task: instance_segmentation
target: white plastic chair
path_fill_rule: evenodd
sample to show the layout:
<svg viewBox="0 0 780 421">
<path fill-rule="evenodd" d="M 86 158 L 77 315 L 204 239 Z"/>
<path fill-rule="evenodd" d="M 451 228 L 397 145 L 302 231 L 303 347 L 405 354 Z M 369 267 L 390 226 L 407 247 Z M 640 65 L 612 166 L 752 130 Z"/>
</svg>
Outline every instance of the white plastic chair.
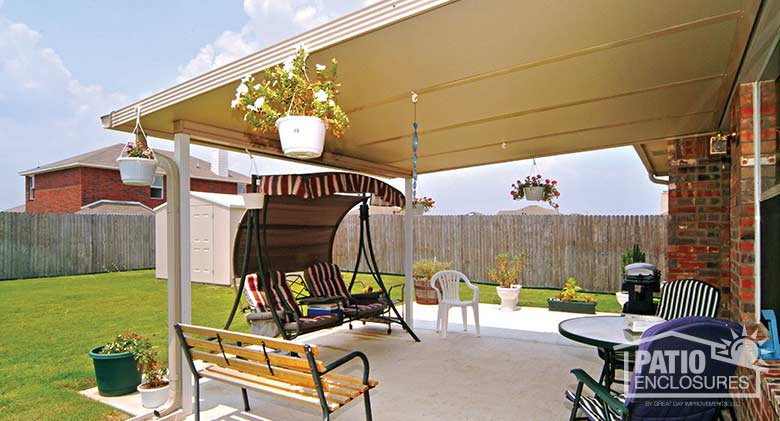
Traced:
<svg viewBox="0 0 780 421">
<path fill-rule="evenodd" d="M 480 337 L 479 312 L 479 288 L 473 285 L 470 281 L 463 273 L 453 270 L 446 270 L 438 272 L 431 277 L 431 286 L 436 292 L 439 301 L 439 305 L 436 326 L 436 331 L 442 333 L 442 338 L 446 338 L 448 323 L 448 316 L 450 308 L 455 307 L 460 307 L 462 312 L 464 331 L 467 331 L 467 307 L 472 306 L 477 336 Z M 473 298 L 469 301 L 461 301 L 459 286 L 461 279 L 473 292 Z"/>
</svg>

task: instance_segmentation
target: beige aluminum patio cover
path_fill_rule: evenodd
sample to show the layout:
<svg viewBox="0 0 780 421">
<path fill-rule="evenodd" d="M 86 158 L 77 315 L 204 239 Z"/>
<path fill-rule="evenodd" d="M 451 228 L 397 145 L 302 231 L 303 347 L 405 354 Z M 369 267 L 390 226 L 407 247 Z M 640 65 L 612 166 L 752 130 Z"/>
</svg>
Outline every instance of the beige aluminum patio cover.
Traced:
<svg viewBox="0 0 780 421">
<path fill-rule="evenodd" d="M 340 222 L 355 205 L 369 197 L 370 205 L 403 207 L 405 203 L 404 194 L 380 180 L 360 174 L 331 172 L 311 174 L 260 176 L 257 182 L 258 192 L 267 194 L 265 208 L 259 211 L 261 245 L 267 248 L 265 253 L 272 269 L 287 272 L 303 271 L 316 261 L 331 262 L 333 241 Z M 236 277 L 241 277 L 246 250 L 248 211 L 240 223 L 233 249 L 234 272 Z M 249 253 L 248 273 L 257 272 L 257 252 L 253 249 Z"/>
</svg>

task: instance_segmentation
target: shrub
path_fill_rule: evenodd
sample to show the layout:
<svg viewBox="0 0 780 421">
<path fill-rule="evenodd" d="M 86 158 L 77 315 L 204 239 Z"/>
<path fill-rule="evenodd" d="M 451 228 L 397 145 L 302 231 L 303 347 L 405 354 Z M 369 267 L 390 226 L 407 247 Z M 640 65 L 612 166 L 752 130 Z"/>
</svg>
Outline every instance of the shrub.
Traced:
<svg viewBox="0 0 780 421">
<path fill-rule="evenodd" d="M 561 291 L 555 298 L 561 301 L 574 301 L 595 302 L 597 301 L 593 295 L 585 294 L 578 292 L 583 289 L 577 285 L 575 278 L 571 277 L 566 281 L 565 285 Z"/>
<path fill-rule="evenodd" d="M 502 287 L 509 288 L 518 282 L 520 275 L 520 271 L 525 261 L 525 255 L 523 254 L 510 257 L 509 253 L 502 253 L 496 256 L 496 266 L 488 271 L 488 278 Z"/>
<path fill-rule="evenodd" d="M 449 270 L 452 266 L 452 262 L 442 262 L 431 259 L 422 259 L 415 262 L 413 266 L 413 278 L 419 280 L 424 280 L 429 281 L 435 273 L 445 270 Z"/>
</svg>

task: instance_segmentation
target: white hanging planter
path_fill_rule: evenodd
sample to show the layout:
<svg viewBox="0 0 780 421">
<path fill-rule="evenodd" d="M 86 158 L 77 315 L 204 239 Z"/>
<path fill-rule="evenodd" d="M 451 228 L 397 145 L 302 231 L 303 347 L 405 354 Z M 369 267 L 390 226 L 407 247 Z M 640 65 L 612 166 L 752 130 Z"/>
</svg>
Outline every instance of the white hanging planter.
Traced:
<svg viewBox="0 0 780 421">
<path fill-rule="evenodd" d="M 264 204 L 264 200 L 265 194 L 263 193 L 243 193 L 242 196 L 244 200 L 244 204 L 246 209 L 262 209 Z"/>
<path fill-rule="evenodd" d="M 169 396 L 170 388 L 170 384 L 159 388 L 142 388 L 147 384 L 142 384 L 137 387 L 137 391 L 140 393 L 143 407 L 149 409 L 154 409 L 164 405 Z"/>
<path fill-rule="evenodd" d="M 417 207 L 412 207 L 408 209 L 405 209 L 404 213 L 408 213 L 411 216 L 421 216 L 429 211 L 428 210 L 428 209 L 421 207 L 423 206 L 419 206 Z"/>
<path fill-rule="evenodd" d="M 157 164 L 156 159 L 129 157 L 119 157 L 116 161 L 119 166 L 121 178 L 124 184 L 136 186 L 149 186 L 153 183 L 156 172 Z"/>
<path fill-rule="evenodd" d="M 321 118 L 310 116 L 288 116 L 280 118 L 275 122 L 278 129 L 282 148 L 285 155 L 289 157 L 301 159 L 310 159 L 319 157 L 322 153 L 323 149 L 326 131 L 325 124 Z"/>
<path fill-rule="evenodd" d="M 542 201 L 544 197 L 544 187 L 538 186 L 534 186 L 528 187 L 523 188 L 524 192 L 525 199 L 531 201 Z"/>
</svg>

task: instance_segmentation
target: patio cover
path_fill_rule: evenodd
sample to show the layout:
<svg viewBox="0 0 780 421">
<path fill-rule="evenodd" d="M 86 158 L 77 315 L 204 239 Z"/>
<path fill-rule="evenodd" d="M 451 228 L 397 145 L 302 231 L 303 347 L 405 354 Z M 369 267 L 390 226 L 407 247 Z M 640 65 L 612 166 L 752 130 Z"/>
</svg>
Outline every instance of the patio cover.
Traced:
<svg viewBox="0 0 780 421">
<path fill-rule="evenodd" d="M 258 180 L 258 191 L 267 194 L 266 208 L 260 210 L 260 221 L 265 220 L 265 237 L 261 228 L 261 242 L 266 247 L 271 266 L 275 270 L 288 272 L 303 271 L 316 261 L 331 262 L 333 242 L 340 223 L 346 214 L 356 205 L 369 196 L 371 205 L 403 207 L 405 201 L 402 193 L 384 182 L 364 175 L 345 173 L 317 173 L 319 174 L 262 176 Z M 239 226 L 233 250 L 235 277 L 241 277 L 247 237 L 247 211 Z M 257 271 L 257 250 L 251 249 L 248 274 Z"/>
<path fill-rule="evenodd" d="M 142 107 L 142 123 L 148 134 L 171 139 L 176 132 L 190 135 L 193 143 L 278 157 L 283 156 L 276 135 L 258 136 L 229 105 L 240 79 L 282 62 L 302 42 L 311 50 L 310 66 L 338 58 L 342 90 L 339 100 L 352 123 L 342 139 L 327 139 L 324 156 L 309 162 L 389 177 L 411 176 L 411 142 L 413 111 L 409 92 L 420 93 L 417 115 L 420 126 L 419 171 L 423 173 L 627 145 L 647 145 L 645 164 L 660 176 L 669 169 L 665 151 L 666 139 L 712 133 L 727 126 L 727 107 L 741 68 L 755 64 L 742 61 L 761 6 L 762 16 L 777 13 L 777 0 L 734 0 L 636 1 L 610 0 L 542 2 L 487 0 L 392 0 L 382 1 L 136 102 Z M 126 131 L 133 130 L 134 103 L 103 117 L 104 127 Z M 778 29 L 770 25 L 757 32 L 772 38 Z"/>
</svg>

